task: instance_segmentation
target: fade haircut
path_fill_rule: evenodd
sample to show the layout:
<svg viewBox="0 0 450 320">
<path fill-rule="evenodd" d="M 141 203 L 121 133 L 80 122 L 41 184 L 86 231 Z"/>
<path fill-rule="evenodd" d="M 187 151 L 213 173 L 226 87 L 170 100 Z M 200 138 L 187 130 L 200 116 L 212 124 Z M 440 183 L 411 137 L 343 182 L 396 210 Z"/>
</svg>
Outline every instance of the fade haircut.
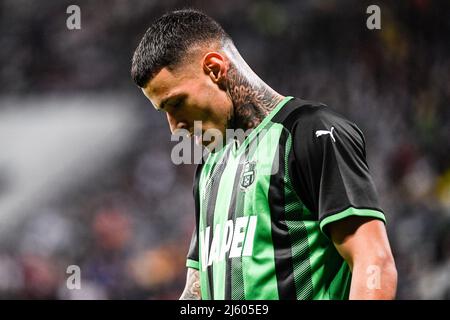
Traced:
<svg viewBox="0 0 450 320">
<path fill-rule="evenodd" d="M 217 22 L 205 14 L 196 10 L 190 9 L 184 9 L 171 12 L 162 16 L 155 21 L 146 32 L 134 53 L 132 60 L 131 75 L 135 83 L 142 88 L 164 67 L 172 68 L 182 61 L 188 51 L 193 45 L 215 41 L 222 43 L 226 40 L 232 41 L 229 36 Z"/>
</svg>

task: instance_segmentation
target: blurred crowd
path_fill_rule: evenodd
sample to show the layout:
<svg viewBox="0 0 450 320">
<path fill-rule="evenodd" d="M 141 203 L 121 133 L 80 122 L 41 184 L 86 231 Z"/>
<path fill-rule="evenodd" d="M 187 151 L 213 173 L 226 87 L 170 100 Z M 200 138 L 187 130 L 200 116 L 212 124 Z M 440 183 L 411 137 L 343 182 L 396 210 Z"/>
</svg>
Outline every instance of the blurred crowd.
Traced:
<svg viewBox="0 0 450 320">
<path fill-rule="evenodd" d="M 167 11 L 186 6 L 183 1 L 77 1 L 81 9 L 81 30 L 69 31 L 65 26 L 67 1 L 2 0 L 0 4 L 0 63 L 0 96 L 13 96 L 123 92 L 130 95 L 130 101 L 149 123 L 129 151 L 113 164 L 108 172 L 77 187 L 68 195 L 43 207 L 36 207 L 32 215 L 20 224 L 11 236 L 0 244 L 0 297 L 26 299 L 177 299 L 183 288 L 185 279 L 185 257 L 194 223 L 192 189 L 193 165 L 173 165 L 170 159 L 171 145 L 169 131 L 162 117 L 155 112 L 131 81 L 129 74 L 131 56 L 141 37 L 153 19 Z M 399 274 L 398 299 L 450 299 L 450 41 L 450 3 L 446 1 L 416 0 L 406 1 L 288 1 L 213 1 L 189 1 L 189 6 L 201 9 L 218 20 L 232 37 L 244 57 L 255 71 L 280 93 L 323 102 L 355 121 L 365 134 L 368 159 L 387 218 L 388 230 Z M 381 30 L 367 30 L 365 10 L 369 4 L 379 4 L 382 13 Z M 68 290 L 66 285 L 68 265 L 80 266 L 82 290 Z M 0 197 L 3 179 L 0 174 Z"/>
</svg>

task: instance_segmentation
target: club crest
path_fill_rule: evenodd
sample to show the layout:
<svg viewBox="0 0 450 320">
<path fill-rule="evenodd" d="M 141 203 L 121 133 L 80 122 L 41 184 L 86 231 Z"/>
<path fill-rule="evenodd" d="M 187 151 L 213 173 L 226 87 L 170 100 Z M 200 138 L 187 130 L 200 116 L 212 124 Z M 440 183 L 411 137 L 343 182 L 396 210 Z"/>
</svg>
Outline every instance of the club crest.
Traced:
<svg viewBox="0 0 450 320">
<path fill-rule="evenodd" d="M 249 161 L 245 163 L 244 164 L 243 170 L 242 172 L 240 181 L 240 185 L 241 189 L 245 191 L 254 181 L 256 172 L 255 173 L 256 161 Z"/>
</svg>

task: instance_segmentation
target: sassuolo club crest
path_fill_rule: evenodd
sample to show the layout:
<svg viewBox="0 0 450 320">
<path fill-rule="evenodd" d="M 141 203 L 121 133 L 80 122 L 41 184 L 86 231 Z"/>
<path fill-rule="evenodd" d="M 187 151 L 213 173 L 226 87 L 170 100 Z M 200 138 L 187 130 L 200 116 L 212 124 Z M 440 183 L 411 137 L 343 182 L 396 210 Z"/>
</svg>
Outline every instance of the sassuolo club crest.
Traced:
<svg viewBox="0 0 450 320">
<path fill-rule="evenodd" d="M 247 161 L 246 163 L 245 161 L 243 168 L 240 181 L 240 186 L 244 191 L 250 186 L 251 186 L 255 179 L 255 173 L 256 175 L 255 169 L 256 165 L 256 161 Z"/>
</svg>

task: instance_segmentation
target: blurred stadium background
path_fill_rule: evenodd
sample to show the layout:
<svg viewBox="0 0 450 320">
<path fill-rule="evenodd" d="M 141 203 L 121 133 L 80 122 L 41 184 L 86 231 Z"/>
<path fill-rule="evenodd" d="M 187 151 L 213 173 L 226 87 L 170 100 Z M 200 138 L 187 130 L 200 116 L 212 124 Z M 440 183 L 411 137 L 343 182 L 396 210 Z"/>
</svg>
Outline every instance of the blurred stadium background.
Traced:
<svg viewBox="0 0 450 320">
<path fill-rule="evenodd" d="M 399 273 L 398 299 L 450 299 L 450 291 L 450 3 L 446 1 L 416 0 L 392 1 L 297 1 L 229 1 L 217 0 L 184 2 L 175 0 L 159 1 L 136 0 L 62 1 L 0 0 L 0 298 L 28 299 L 177 299 L 185 282 L 185 256 L 194 222 L 191 186 L 194 165 L 176 166 L 170 162 L 171 141 L 164 115 L 157 113 L 131 81 L 129 74 L 131 56 L 142 35 L 154 19 L 169 10 L 190 6 L 203 10 L 218 20 L 234 39 L 243 56 L 258 74 L 281 93 L 324 102 L 356 122 L 365 133 L 369 163 L 388 219 L 388 228 Z M 366 27 L 366 9 L 369 4 L 379 4 L 382 15 L 382 30 L 369 31 Z M 66 29 L 66 7 L 75 3 L 81 7 L 81 30 Z M 66 268 L 72 264 L 81 266 L 81 290 L 68 290 Z"/>
</svg>

